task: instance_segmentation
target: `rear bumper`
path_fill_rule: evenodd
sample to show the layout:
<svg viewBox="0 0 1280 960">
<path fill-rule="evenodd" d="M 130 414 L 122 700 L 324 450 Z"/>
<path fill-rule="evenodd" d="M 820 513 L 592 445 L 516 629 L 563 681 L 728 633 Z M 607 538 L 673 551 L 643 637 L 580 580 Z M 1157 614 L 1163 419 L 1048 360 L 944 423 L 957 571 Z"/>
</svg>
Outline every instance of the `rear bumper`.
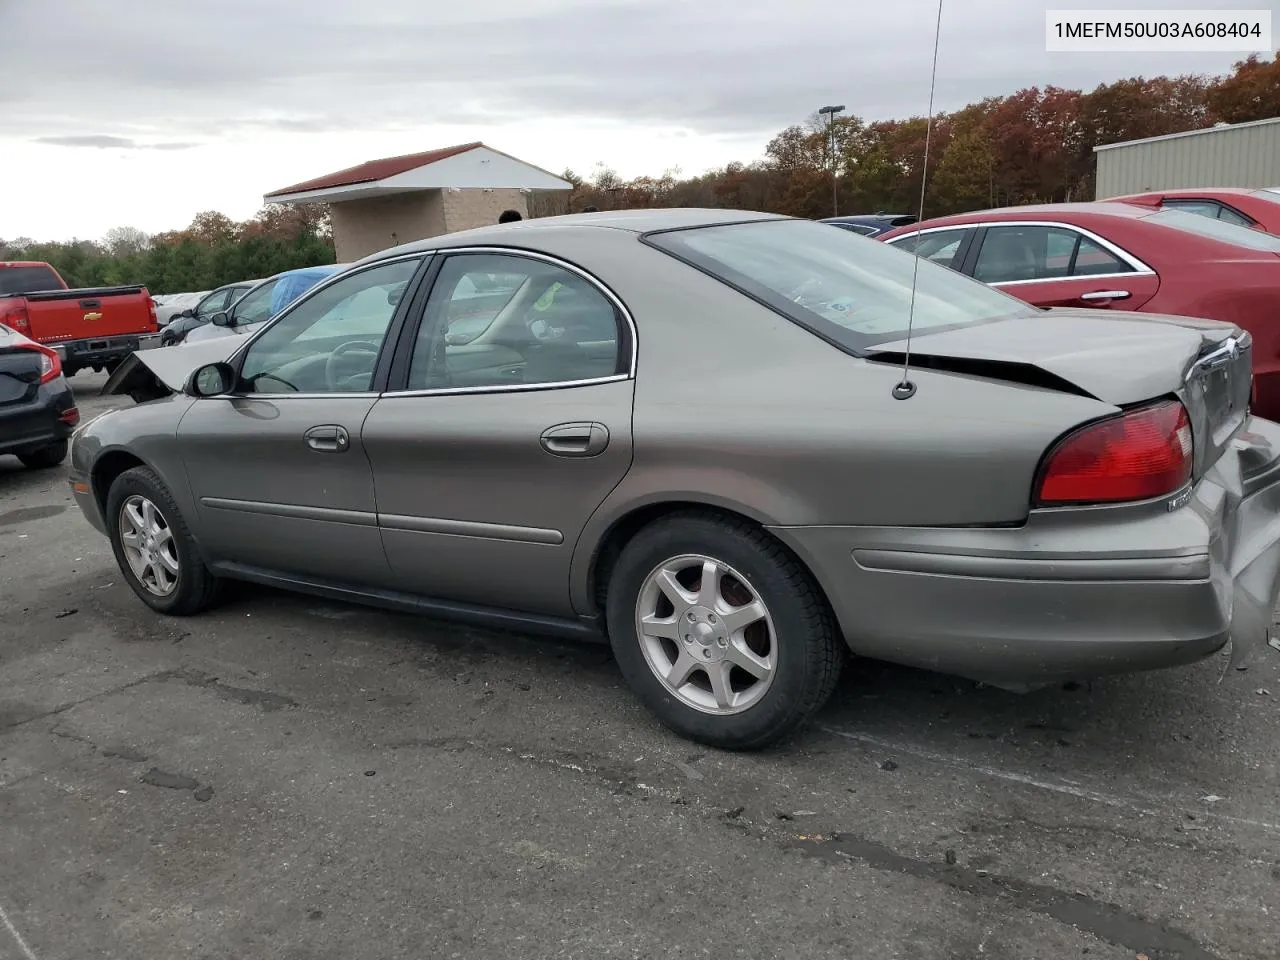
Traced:
<svg viewBox="0 0 1280 960">
<path fill-rule="evenodd" d="M 1021 528 L 902 528 L 794 527 L 773 529 L 807 563 L 824 588 L 850 646 L 858 654 L 1016 688 L 1184 664 L 1206 657 L 1231 641 L 1237 664 L 1265 651 L 1280 582 L 1280 425 L 1256 419 L 1182 502 L 1164 500 L 1138 506 L 1035 511 Z"/>
<path fill-rule="evenodd" d="M 63 419 L 68 412 L 75 409 L 74 393 L 64 379 L 60 377 L 39 387 L 34 400 L 26 403 L 0 406 L 0 455 L 33 452 L 69 438 L 76 424 Z"/>
<path fill-rule="evenodd" d="M 134 351 L 156 348 L 160 343 L 160 333 L 119 336 L 46 344 L 58 353 L 64 366 L 74 369 L 101 366 L 122 360 Z"/>
</svg>

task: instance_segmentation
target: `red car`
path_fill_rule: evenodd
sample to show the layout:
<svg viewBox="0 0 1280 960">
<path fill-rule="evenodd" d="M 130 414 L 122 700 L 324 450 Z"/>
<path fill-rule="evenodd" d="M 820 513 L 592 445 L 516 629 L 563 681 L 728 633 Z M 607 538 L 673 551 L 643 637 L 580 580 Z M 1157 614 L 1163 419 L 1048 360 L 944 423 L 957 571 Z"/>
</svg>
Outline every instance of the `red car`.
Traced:
<svg viewBox="0 0 1280 960">
<path fill-rule="evenodd" d="M 892 230 L 877 239 L 918 253 L 1041 307 L 1088 307 L 1212 319 L 1236 323 L 1253 334 L 1254 411 L 1262 417 L 1280 421 L 1280 237 L 1203 215 L 1120 202 L 1101 202 L 1014 207 L 939 218 Z"/>
<path fill-rule="evenodd" d="M 1217 219 L 1274 234 L 1280 235 L 1280 189 L 1225 188 L 1202 188 L 1153 191 L 1111 198 L 1106 202 L 1117 201 L 1137 204 L 1158 209 L 1173 209 Z"/>
</svg>

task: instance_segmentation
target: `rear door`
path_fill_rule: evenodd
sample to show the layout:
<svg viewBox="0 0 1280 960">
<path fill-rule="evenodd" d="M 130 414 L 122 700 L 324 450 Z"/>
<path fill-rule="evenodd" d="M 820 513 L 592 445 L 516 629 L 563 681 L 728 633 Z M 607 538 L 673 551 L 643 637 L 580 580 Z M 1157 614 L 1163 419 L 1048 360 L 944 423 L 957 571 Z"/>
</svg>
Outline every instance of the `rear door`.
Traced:
<svg viewBox="0 0 1280 960">
<path fill-rule="evenodd" d="M 1157 272 L 1133 255 L 1092 232 L 1064 223 L 1002 223 L 985 225 L 969 253 L 964 269 L 978 279 L 1039 307 L 1072 307 L 1111 308 L 1129 311 L 1140 310 L 1157 292 L 1160 282 Z"/>
<path fill-rule="evenodd" d="M 399 589 L 436 598 L 555 616 L 572 616 L 568 576 L 574 547 L 588 519 L 625 475 L 632 461 L 631 419 L 634 388 L 634 327 L 619 300 L 591 277 L 568 264 L 525 252 L 457 251 L 444 258 L 425 303 L 415 303 L 397 354 L 391 390 L 375 404 L 364 424 L 362 439 L 373 469 L 380 526 L 393 581 Z M 478 291 L 489 306 L 481 314 Z"/>
</svg>

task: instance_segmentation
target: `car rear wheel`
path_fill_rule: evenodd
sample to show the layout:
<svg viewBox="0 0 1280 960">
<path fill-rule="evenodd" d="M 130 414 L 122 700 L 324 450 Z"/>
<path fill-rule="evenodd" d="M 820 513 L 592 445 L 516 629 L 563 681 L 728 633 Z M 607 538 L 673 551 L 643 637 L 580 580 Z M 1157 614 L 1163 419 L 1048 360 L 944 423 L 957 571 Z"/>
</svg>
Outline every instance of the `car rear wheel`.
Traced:
<svg viewBox="0 0 1280 960">
<path fill-rule="evenodd" d="M 197 613 L 213 605 L 219 593 L 219 581 L 208 570 L 172 496 L 153 471 L 145 467 L 137 467 L 120 474 L 108 491 L 106 514 L 113 551 L 126 581 L 142 601 L 158 612 L 178 616 Z"/>
<path fill-rule="evenodd" d="M 60 465 L 66 458 L 68 454 L 68 441 L 60 440 L 46 447 L 31 452 L 17 455 L 19 459 L 28 469 L 48 469 Z"/>
<path fill-rule="evenodd" d="M 696 513 L 667 517 L 642 530 L 625 546 L 608 582 L 606 613 L 612 650 L 626 681 L 641 700 L 665 724 L 690 739 L 721 748 L 743 750 L 767 747 L 799 729 L 831 697 L 843 660 L 843 647 L 827 605 L 808 572 L 780 543 L 749 522 Z"/>
</svg>

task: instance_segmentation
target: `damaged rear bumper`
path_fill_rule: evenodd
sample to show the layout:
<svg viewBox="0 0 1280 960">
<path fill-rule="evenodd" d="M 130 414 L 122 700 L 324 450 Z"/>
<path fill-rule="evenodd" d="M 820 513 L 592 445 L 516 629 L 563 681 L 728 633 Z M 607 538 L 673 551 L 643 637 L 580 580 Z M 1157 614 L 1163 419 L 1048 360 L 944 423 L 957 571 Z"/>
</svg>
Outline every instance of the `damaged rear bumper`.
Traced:
<svg viewBox="0 0 1280 960">
<path fill-rule="evenodd" d="M 1207 657 L 1231 642 L 1233 663 L 1244 666 L 1266 653 L 1280 582 L 1280 424 L 1253 418 L 1195 486 L 1167 499 L 1122 507 L 1038 510 L 1017 528 L 930 528 L 819 526 L 770 528 L 815 572 L 852 650 L 861 655 L 967 677 L 1012 689 L 1025 689 L 1057 682 L 1185 664 Z"/>
</svg>

